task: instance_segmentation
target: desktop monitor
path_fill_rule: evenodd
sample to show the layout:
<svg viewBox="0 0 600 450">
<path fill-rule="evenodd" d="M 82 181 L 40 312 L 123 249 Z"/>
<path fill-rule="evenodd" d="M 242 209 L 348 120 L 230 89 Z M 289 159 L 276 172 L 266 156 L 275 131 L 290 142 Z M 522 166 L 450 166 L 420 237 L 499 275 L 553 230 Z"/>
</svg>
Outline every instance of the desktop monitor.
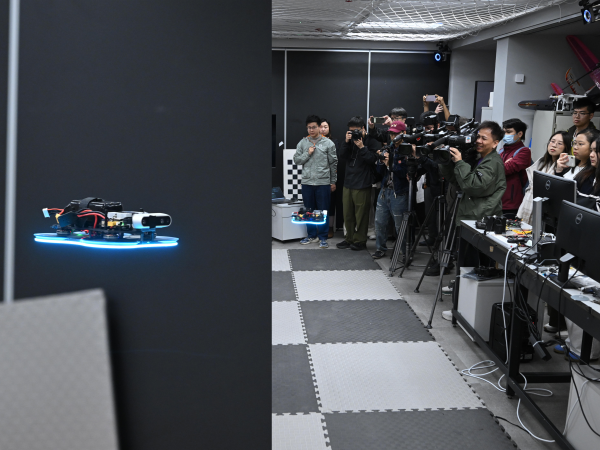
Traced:
<svg viewBox="0 0 600 450">
<path fill-rule="evenodd" d="M 577 185 L 575 181 L 537 171 L 534 171 L 533 178 L 533 195 L 534 199 L 538 197 L 548 199 L 543 201 L 542 206 L 542 222 L 551 227 L 556 228 L 559 220 L 563 200 L 575 203 L 576 199 Z"/>
<path fill-rule="evenodd" d="M 577 268 L 583 273 L 596 281 L 600 281 L 600 238 L 598 234 L 600 230 L 600 213 L 567 201 L 563 201 L 558 226 L 556 245 L 560 251 L 564 254 L 568 253 L 575 256 L 576 260 L 570 262 L 570 265 Z"/>
</svg>

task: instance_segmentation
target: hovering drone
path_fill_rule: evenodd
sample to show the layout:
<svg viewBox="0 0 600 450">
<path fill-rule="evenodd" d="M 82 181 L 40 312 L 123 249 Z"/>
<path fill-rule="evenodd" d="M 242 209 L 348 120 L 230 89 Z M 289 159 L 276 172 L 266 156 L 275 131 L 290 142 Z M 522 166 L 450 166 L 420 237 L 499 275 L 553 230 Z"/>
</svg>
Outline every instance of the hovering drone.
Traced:
<svg viewBox="0 0 600 450">
<path fill-rule="evenodd" d="M 171 226 L 172 220 L 169 215 L 162 213 L 149 213 L 143 210 L 137 211 L 124 211 L 121 202 L 108 201 L 94 197 L 90 197 L 80 200 L 73 200 L 65 208 L 43 208 L 45 218 L 56 218 L 56 224 L 52 225 L 55 233 L 41 233 L 35 234 L 35 240 L 39 242 L 70 244 L 97 247 L 103 247 L 136 248 L 142 246 L 173 246 L 177 245 L 178 238 L 157 236 L 157 229 Z"/>
<path fill-rule="evenodd" d="M 292 223 L 299 224 L 305 224 L 316 225 L 325 224 L 327 220 L 327 210 L 313 210 L 309 208 L 300 208 L 298 212 L 293 212 L 291 217 Z"/>
</svg>

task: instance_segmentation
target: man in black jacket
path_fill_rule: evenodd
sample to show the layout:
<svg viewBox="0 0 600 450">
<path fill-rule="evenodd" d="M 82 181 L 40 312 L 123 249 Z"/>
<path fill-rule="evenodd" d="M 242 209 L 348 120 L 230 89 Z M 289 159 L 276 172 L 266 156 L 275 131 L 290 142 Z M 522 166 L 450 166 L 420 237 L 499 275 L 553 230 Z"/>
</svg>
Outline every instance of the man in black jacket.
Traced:
<svg viewBox="0 0 600 450">
<path fill-rule="evenodd" d="M 354 116 L 348 123 L 349 130 L 346 134 L 346 138 L 340 149 L 340 156 L 346 158 L 346 166 L 343 193 L 343 209 L 346 232 L 345 239 L 336 246 L 341 249 L 351 248 L 353 250 L 361 250 L 366 249 L 367 234 L 369 217 L 369 206 L 371 195 L 371 187 L 373 180 L 374 166 L 377 158 L 376 154 L 368 149 L 364 144 L 366 137 L 365 123 L 362 117 Z M 359 136 L 353 136 L 353 132 Z"/>
<path fill-rule="evenodd" d="M 595 108 L 595 103 L 588 98 L 583 98 L 576 100 L 573 104 L 573 112 L 571 113 L 574 125 L 567 130 L 572 143 L 578 134 L 586 131 L 589 129 L 596 130 L 595 125 L 591 121 L 594 116 Z M 572 148 L 570 153 L 572 155 Z"/>
</svg>

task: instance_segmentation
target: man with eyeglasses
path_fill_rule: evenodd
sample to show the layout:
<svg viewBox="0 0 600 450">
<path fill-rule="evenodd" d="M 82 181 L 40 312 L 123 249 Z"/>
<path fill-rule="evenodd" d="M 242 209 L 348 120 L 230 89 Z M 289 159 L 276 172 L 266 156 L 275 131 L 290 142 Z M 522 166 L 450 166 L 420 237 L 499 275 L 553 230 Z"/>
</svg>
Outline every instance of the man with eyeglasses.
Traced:
<svg viewBox="0 0 600 450">
<path fill-rule="evenodd" d="M 331 192 L 335 190 L 335 184 L 337 180 L 337 157 L 335 144 L 329 139 L 320 134 L 321 119 L 315 115 L 309 115 L 306 120 L 308 135 L 299 142 L 293 159 L 295 163 L 302 166 L 302 194 L 304 206 L 313 210 L 329 210 Z M 327 241 L 329 228 L 328 222 L 322 225 L 307 225 L 307 237 L 299 242 L 304 245 L 316 242 L 320 242 L 319 248 L 329 248 Z"/>
<path fill-rule="evenodd" d="M 576 138 L 578 134 L 588 130 L 596 130 L 595 126 L 591 121 L 594 116 L 595 108 L 595 103 L 586 97 L 578 100 L 573 103 L 573 108 L 572 117 L 574 125 L 568 130 L 569 137 L 571 138 L 571 143 Z"/>
</svg>

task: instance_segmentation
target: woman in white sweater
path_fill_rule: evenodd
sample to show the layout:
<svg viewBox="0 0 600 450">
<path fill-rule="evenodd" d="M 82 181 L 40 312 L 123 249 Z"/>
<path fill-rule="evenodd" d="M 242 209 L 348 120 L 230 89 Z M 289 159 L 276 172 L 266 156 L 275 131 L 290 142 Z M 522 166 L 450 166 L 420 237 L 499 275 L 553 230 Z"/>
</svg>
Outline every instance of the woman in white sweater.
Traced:
<svg viewBox="0 0 600 450">
<path fill-rule="evenodd" d="M 531 165 L 526 171 L 529 182 L 521 205 L 516 216 L 529 225 L 532 221 L 533 193 L 532 187 L 533 185 L 533 172 L 536 170 L 546 173 L 555 174 L 556 163 L 561 153 L 568 153 L 571 147 L 571 140 L 567 131 L 558 131 L 552 135 L 548 143 L 546 154 Z"/>
</svg>

